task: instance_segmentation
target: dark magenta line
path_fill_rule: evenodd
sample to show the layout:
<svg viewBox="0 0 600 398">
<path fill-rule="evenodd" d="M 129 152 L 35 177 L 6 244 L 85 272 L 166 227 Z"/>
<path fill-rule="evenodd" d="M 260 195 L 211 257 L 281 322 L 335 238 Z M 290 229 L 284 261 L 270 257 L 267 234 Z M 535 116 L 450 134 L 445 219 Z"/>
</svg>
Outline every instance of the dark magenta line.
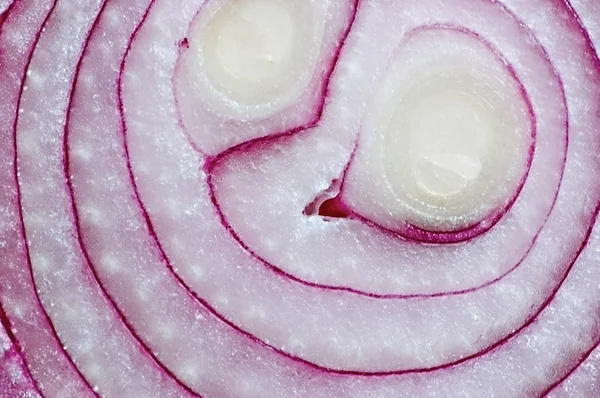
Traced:
<svg viewBox="0 0 600 398">
<path fill-rule="evenodd" d="M 73 108 L 72 107 L 77 84 L 80 74 L 83 61 L 88 51 L 92 36 L 98 27 L 101 15 L 104 13 L 108 1 L 104 1 L 101 9 L 85 41 L 82 52 L 77 64 L 75 72 L 74 79 L 72 80 L 67 109 L 67 119 L 64 127 L 63 142 L 63 155 L 64 175 L 69 194 L 70 201 L 75 222 L 76 237 L 85 259 L 86 263 L 103 295 L 111 305 L 115 314 L 125 326 L 130 334 L 140 345 L 144 351 L 163 372 L 174 380 L 176 384 L 192 395 L 201 398 L 201 396 L 177 377 L 174 373 L 163 364 L 141 337 L 119 307 L 114 299 L 103 284 L 92 261 L 82 236 L 80 218 L 74 194 L 74 188 L 71 179 L 70 157 L 69 136 L 70 132 L 69 125 Z M 142 19 L 136 27 L 132 36 L 136 34 L 146 19 L 156 0 L 151 0 L 146 10 Z"/>
<path fill-rule="evenodd" d="M 19 367 L 26 376 L 36 393 L 43 397 L 43 394 L 39 386 L 37 381 L 32 374 L 28 367 L 28 365 L 24 355 L 24 349 L 19 341 L 14 334 L 12 326 L 2 303 L 0 303 L 0 324 L 5 330 L 7 335 L 13 346 L 5 355 L 10 355 L 10 353 L 19 357 L 20 358 Z"/>
<path fill-rule="evenodd" d="M 36 33 L 31 49 L 28 55 L 21 80 L 15 112 L 15 118 L 12 129 L 13 149 L 13 170 L 19 219 L 19 228 L 23 240 L 28 269 L 29 276 L 32 282 L 36 304 L 38 306 L 51 333 L 58 343 L 58 349 L 66 358 L 68 362 L 83 382 L 94 395 L 99 396 L 88 381 L 81 372 L 65 349 L 62 343 L 54 324 L 45 309 L 39 296 L 37 284 L 35 280 L 27 235 L 24 221 L 24 217 L 22 205 L 22 194 L 19 180 L 18 161 L 18 123 L 25 83 L 27 77 L 26 73 L 32 63 L 34 50 L 37 46 L 42 35 L 43 30 L 54 13 L 57 5 L 58 0 L 53 0 L 52 5 L 47 14 L 40 28 Z M 25 364 L 29 370 L 30 365 L 26 359 L 23 352 L 19 351 Z M 31 376 L 37 390 L 43 396 L 37 380 Z M 31 375 L 31 369 L 28 373 Z"/>
<path fill-rule="evenodd" d="M 397 236 L 421 243 L 434 243 L 438 244 L 461 243 L 476 237 L 490 229 L 505 216 L 517 200 L 525 185 L 534 156 L 536 145 L 532 145 L 529 151 L 527 165 L 527 171 L 520 182 L 518 190 L 504 209 L 494 217 L 483 221 L 490 221 L 490 227 L 477 231 L 472 228 L 478 228 L 478 224 L 462 230 L 447 233 L 427 231 L 409 224 L 408 228 L 413 230 L 415 234 L 406 235 L 380 225 L 364 217 L 350 207 L 342 203 L 348 212 L 350 217 L 357 219 L 376 228 L 389 235 L 397 237 Z M 520 27 L 528 32 L 530 37 L 535 43 L 535 47 L 542 52 L 543 57 L 547 62 L 557 80 L 561 94 L 561 99 L 568 115 L 568 108 L 564 84 L 560 75 L 553 64 L 548 53 L 528 27 L 522 22 L 514 12 L 495 0 L 491 0 L 511 16 Z M 511 74 L 519 84 L 525 99 L 530 115 L 534 116 L 533 124 L 536 124 L 535 113 L 528 94 L 512 65 L 506 61 L 494 47 L 480 35 L 467 29 L 462 28 L 468 34 L 474 35 L 496 54 L 509 69 Z M 567 116 L 565 123 L 565 147 L 558 188 L 555 193 L 548 215 L 552 212 L 556 204 L 562 183 L 565 169 L 569 144 L 569 120 Z M 532 241 L 533 245 L 547 221 L 548 216 L 536 233 Z M 538 128 L 534 127 L 532 134 L 535 142 Z M 342 188 L 340 195 L 342 198 L 343 192 Z"/>
<path fill-rule="evenodd" d="M 592 40 L 588 30 L 583 23 L 577 11 L 573 7 L 570 0 L 555 0 L 562 2 L 566 7 L 568 12 L 572 17 L 576 23 L 578 29 L 583 36 L 591 51 L 592 55 L 592 59 L 598 71 L 600 71 L 600 59 L 594 41 Z"/>
<path fill-rule="evenodd" d="M 37 393 L 41 396 L 43 395 L 37 381 L 33 376 L 29 368 L 28 362 L 25 357 L 24 350 L 20 342 L 16 337 L 13 331 L 13 327 L 8 315 L 4 307 L 4 304 L 0 302 L 0 322 L 13 346 L 17 354 L 21 359 L 20 366 L 28 377 Z M 29 48 L 29 52 L 32 53 L 38 42 L 42 27 L 45 25 L 56 4 L 56 0 L 55 0 L 35 35 L 33 42 Z M 12 1 L 4 12 L 0 14 L 0 35 L 3 30 L 3 24 L 9 16 L 17 1 Z M 24 70 L 23 76 L 21 80 L 21 88 L 24 84 L 25 72 L 28 68 L 28 62 L 23 70 Z M 18 115 L 19 104 L 18 102 L 15 111 L 15 115 Z M 20 97 L 23 89 L 20 89 L 19 96 Z M 38 304 L 41 309 L 41 304 L 38 299 Z M 43 308 L 41 313 L 44 313 Z"/>
<path fill-rule="evenodd" d="M 12 329 L 11 323 L 9 320 L 5 310 L 2 304 L 0 302 L 0 327 L 4 328 L 9 339 L 19 353 L 23 350 L 19 341 L 16 337 Z M 33 379 L 27 369 L 25 369 L 29 375 L 31 379 Z M 20 354 L 18 355 L 24 360 L 23 356 Z M 40 394 L 42 393 L 38 391 Z"/>
<path fill-rule="evenodd" d="M 586 42 L 587 43 L 592 55 L 592 60 L 596 67 L 596 73 L 600 72 L 600 58 L 594 43 L 591 38 L 588 31 L 577 12 L 573 7 L 569 0 L 557 0 L 563 3 L 569 13 L 577 26 L 577 28 L 584 37 Z M 600 347 L 600 338 L 588 351 L 584 352 L 578 362 L 564 375 L 559 379 L 547 387 L 540 395 L 540 397 L 546 397 L 553 391 L 560 386 L 571 376 L 575 373 L 592 354 L 596 348 Z"/>
<path fill-rule="evenodd" d="M 581 367 L 586 360 L 590 358 L 593 353 L 600 345 L 600 340 L 597 340 L 592 347 L 582 354 L 580 358 L 576 363 L 574 367 L 558 380 L 553 383 L 549 386 L 540 394 L 540 398 L 546 397 L 553 391 L 560 386 Z"/>
<path fill-rule="evenodd" d="M 252 334 L 246 331 L 226 318 L 212 307 L 205 299 L 199 297 L 196 292 L 192 291 L 186 286 L 184 281 L 175 273 L 168 259 L 165 254 L 165 262 L 169 263 L 169 268 L 176 278 L 181 281 L 189 292 L 203 304 L 212 314 L 238 332 L 254 341 L 295 362 L 300 363 L 314 370 L 335 374 L 353 376 L 376 377 L 408 374 L 421 373 L 428 373 L 456 366 L 470 360 L 484 355 L 504 345 L 523 330 L 535 322 L 537 317 L 551 302 L 566 279 L 579 256 L 588 243 L 592 228 L 590 227 L 587 232 L 584 240 L 574 257 L 565 271 L 563 277 L 555 288 L 542 304 L 537 312 L 533 314 L 526 320 L 524 324 L 498 341 L 481 351 L 452 362 L 432 367 L 405 370 L 377 371 L 373 372 L 337 369 L 322 366 L 288 353 L 261 340 Z M 593 222 L 597 219 L 600 206 L 594 211 Z M 161 253 L 165 253 L 157 239 L 156 244 L 160 247 Z M 274 272 L 279 272 L 277 267 Z"/>
<path fill-rule="evenodd" d="M 3 11 L 5 12 L 0 12 L 0 34 L 2 31 L 4 21 L 8 18 L 8 17 L 13 8 L 17 2 L 19 0 L 14 0 L 14 1 L 10 3 L 8 7 Z"/>
</svg>

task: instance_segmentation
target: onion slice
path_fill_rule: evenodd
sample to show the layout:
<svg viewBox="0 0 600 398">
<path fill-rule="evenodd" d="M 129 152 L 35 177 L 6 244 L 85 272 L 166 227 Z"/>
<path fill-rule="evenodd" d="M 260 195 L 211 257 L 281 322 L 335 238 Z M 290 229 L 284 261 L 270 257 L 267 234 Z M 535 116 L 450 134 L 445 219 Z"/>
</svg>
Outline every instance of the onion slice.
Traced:
<svg viewBox="0 0 600 398">
<path fill-rule="evenodd" d="M 65 0 L 34 2 L 23 0 L 11 4 L 0 27 L 0 87 L 1 133 L 0 214 L 0 344 L 4 357 L 0 367 L 0 385 L 31 396 L 181 397 L 240 396 L 333 397 L 430 397 L 449 390 L 465 396 L 592 396 L 600 335 L 598 211 L 600 61 L 593 41 L 599 39 L 598 6 L 591 0 L 407 0 L 400 4 L 384 1 L 184 0 L 174 8 L 172 0 Z M 426 118 L 441 110 L 454 135 L 465 138 L 449 164 L 424 142 L 394 124 L 418 114 L 410 126 L 436 139 L 444 123 Z M 426 178 L 419 162 L 425 157 L 439 168 Z M 458 102 L 464 115 L 474 114 L 471 125 L 448 110 Z M 484 132 L 482 141 L 463 137 Z M 455 69 L 440 64 L 456 59 Z"/>
</svg>

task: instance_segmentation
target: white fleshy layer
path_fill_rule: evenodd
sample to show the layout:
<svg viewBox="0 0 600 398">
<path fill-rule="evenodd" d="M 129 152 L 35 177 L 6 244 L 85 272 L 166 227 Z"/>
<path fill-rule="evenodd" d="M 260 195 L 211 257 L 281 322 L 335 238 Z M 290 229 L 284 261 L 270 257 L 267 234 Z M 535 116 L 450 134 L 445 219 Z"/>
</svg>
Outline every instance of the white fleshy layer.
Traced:
<svg viewBox="0 0 600 398">
<path fill-rule="evenodd" d="M 21 80 L 25 77 L 29 55 L 36 43 L 37 34 L 42 28 L 42 24 L 54 5 L 54 1 L 24 0 L 14 5 L 11 14 L 3 23 L 0 36 L 0 68 L 3 76 L 0 80 L 0 118 L 3 122 L 0 126 L 2 144 L 0 148 L 0 232 L 0 287 L 2 307 L 10 324 L 12 333 L 16 336 L 22 348 L 21 353 L 30 373 L 44 395 L 61 396 L 75 395 L 90 398 L 93 394 L 70 361 L 61 346 L 61 342 L 50 331 L 48 321 L 35 293 L 22 234 L 15 181 L 15 156 L 13 148 L 13 126 L 18 113 Z M 10 57 L 2 56 L 10 53 Z"/>
<path fill-rule="evenodd" d="M 477 223 L 506 206 L 527 172 L 527 162 L 533 139 L 535 116 L 529 114 L 526 95 L 501 58 L 479 37 L 470 32 L 462 32 L 457 28 L 440 28 L 432 27 L 407 33 L 387 69 L 376 83 L 377 88 L 361 126 L 356 154 L 347 176 L 344 195 L 351 205 L 358 202 L 358 213 L 365 207 L 367 214 L 376 216 L 373 221 L 393 230 L 406 223 L 432 231 L 457 231 Z M 488 35 L 488 30 L 477 25 L 478 34 Z M 410 25 L 418 16 L 413 16 L 404 25 Z M 460 18 L 467 24 L 469 18 Z"/>
<path fill-rule="evenodd" d="M 42 303 L 56 329 L 64 348 L 95 392 L 110 396 L 181 397 L 183 393 L 173 380 L 167 378 L 126 328 L 96 282 L 79 245 L 64 173 L 63 136 L 66 120 L 65 112 L 70 93 L 70 86 L 85 39 L 102 7 L 99 1 L 65 2 L 59 2 L 51 17 L 34 53 L 26 82 L 28 88 L 23 95 L 17 131 L 19 182 L 21 187 L 25 229 L 32 262 L 33 274 Z M 112 29 L 124 41 L 145 9 L 143 1 L 130 9 L 131 1 L 113 2 L 104 10 L 100 29 Z M 104 50 L 111 50 L 112 45 L 105 46 Z M 119 21 L 123 16 L 128 23 Z M 66 41 L 72 45 L 63 46 Z"/>
<path fill-rule="evenodd" d="M 0 0 L 0 15 L 7 11 L 8 9 L 14 1 L 15 0 Z"/>
</svg>

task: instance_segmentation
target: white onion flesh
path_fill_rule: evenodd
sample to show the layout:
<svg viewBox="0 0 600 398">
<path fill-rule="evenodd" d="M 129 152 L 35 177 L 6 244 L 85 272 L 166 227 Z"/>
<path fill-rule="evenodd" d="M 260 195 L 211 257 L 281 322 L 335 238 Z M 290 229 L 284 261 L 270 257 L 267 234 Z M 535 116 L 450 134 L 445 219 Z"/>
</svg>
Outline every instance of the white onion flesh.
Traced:
<svg viewBox="0 0 600 398">
<path fill-rule="evenodd" d="M 532 396 L 597 396 L 600 334 L 600 237 L 596 222 L 599 206 L 600 61 L 594 45 L 600 38 L 600 6 L 592 0 L 408 0 L 404 1 L 188 0 L 25 0 L 0 3 L 0 187 L 0 354 L 0 395 L 55 397 L 351 397 Z"/>
</svg>

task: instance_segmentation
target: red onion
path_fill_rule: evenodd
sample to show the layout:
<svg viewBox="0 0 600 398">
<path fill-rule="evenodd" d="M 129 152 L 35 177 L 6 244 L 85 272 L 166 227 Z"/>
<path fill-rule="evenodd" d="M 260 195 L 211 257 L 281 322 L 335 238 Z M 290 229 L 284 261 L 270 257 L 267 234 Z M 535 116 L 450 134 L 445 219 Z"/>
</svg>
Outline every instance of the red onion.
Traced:
<svg viewBox="0 0 600 398">
<path fill-rule="evenodd" d="M 188 0 L 176 3 L 168 0 L 0 0 L 0 160 L 0 298 L 1 396 L 12 397 L 459 397 L 599 396 L 600 325 L 599 240 L 596 224 L 599 207 L 600 60 L 594 44 L 600 41 L 600 4 L 592 0 L 363 0 Z"/>
</svg>

